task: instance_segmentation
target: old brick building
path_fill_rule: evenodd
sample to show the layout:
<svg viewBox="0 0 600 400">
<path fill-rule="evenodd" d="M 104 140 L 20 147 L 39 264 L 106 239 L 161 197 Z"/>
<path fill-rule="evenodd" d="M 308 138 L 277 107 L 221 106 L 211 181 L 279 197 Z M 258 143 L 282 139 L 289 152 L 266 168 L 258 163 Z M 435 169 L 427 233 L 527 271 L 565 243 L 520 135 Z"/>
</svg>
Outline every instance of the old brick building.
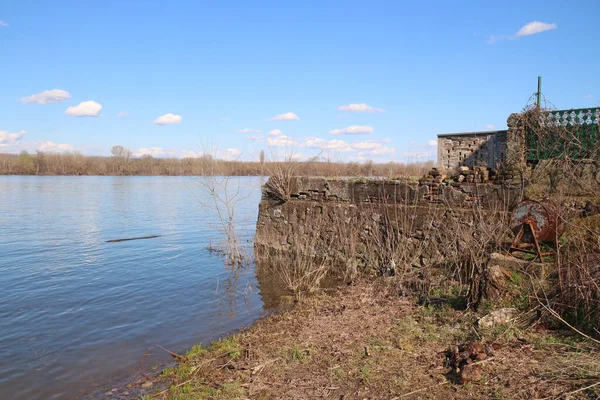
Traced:
<svg viewBox="0 0 600 400">
<path fill-rule="evenodd" d="M 466 166 L 470 167 L 479 166 L 487 167 L 491 169 L 498 169 L 505 159 L 507 150 L 507 130 L 498 130 L 494 131 L 468 132 L 462 133 L 438 134 L 438 167 L 448 171 L 453 170 L 460 166 Z"/>
</svg>

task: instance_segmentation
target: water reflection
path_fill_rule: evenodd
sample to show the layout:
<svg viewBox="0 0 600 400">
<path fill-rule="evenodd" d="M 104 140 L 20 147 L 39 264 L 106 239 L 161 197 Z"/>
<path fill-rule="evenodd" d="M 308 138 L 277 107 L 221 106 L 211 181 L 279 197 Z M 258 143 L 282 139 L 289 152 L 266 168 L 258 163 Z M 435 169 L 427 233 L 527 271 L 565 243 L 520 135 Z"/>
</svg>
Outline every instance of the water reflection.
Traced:
<svg viewBox="0 0 600 400">
<path fill-rule="evenodd" d="M 255 270 L 258 283 L 259 294 L 265 308 L 266 309 L 277 309 L 282 303 L 282 299 L 290 297 L 291 292 L 289 291 L 279 275 L 273 272 L 272 266 L 268 264 L 268 261 L 263 259 L 257 258 Z"/>
<path fill-rule="evenodd" d="M 199 206 L 190 189 L 193 178 L 177 177 L 4 177 L 0 178 L 0 309 L 0 348 L 4 349 L 0 363 L 0 394 L 10 399 L 48 399 L 79 398 L 91 390 L 138 369 L 142 357 L 148 348 L 158 345 L 181 353 L 196 343 L 206 342 L 247 325 L 264 314 L 263 300 L 267 309 L 276 305 L 268 277 L 256 275 L 254 265 L 232 270 L 218 257 L 211 255 L 207 248 L 211 241 L 220 240 L 220 232 L 214 229 L 215 220 Z M 242 220 L 240 233 L 250 248 L 260 197 L 259 180 L 254 178 L 236 178 L 249 196 L 236 211 Z M 144 361 L 149 366 L 169 360 L 168 353 L 153 351 Z M 109 239 L 154 235 L 162 235 L 154 239 L 106 244 Z"/>
</svg>

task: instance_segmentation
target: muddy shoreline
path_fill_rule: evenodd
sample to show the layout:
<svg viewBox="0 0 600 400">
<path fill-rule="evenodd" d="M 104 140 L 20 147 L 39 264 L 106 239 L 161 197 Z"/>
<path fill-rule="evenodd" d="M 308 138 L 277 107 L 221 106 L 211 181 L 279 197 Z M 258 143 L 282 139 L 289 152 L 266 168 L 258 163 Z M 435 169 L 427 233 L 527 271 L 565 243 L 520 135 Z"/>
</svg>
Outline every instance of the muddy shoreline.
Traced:
<svg viewBox="0 0 600 400">
<path fill-rule="evenodd" d="M 509 399 L 553 398 L 567 394 L 573 399 L 589 399 L 595 393 L 593 388 L 575 392 L 600 378 L 598 348 L 569 331 L 542 323 L 523 329 L 502 325 L 492 330 L 480 330 L 475 323 L 482 315 L 471 310 L 455 310 L 446 303 L 424 304 L 405 292 L 394 278 L 382 278 L 332 289 L 301 301 L 292 309 L 261 319 L 249 327 L 206 346 L 195 346 L 178 362 L 143 381 L 133 379 L 127 386 L 96 395 L 90 399 L 154 398 L 163 399 L 209 398 L 220 399 L 300 399 L 312 397 L 343 399 L 437 398 L 470 399 Z"/>
<path fill-rule="evenodd" d="M 158 344 L 157 346 L 150 347 L 146 353 L 140 355 L 140 363 L 138 367 L 128 373 L 123 374 L 116 379 L 108 382 L 102 382 L 98 384 L 96 389 L 82 397 L 83 400 L 114 400 L 137 399 L 153 395 L 168 388 L 168 381 L 163 378 L 163 371 L 177 366 L 183 356 L 168 349 L 161 348 Z M 240 334 L 240 333 L 250 329 L 259 322 L 278 314 L 290 311 L 294 305 L 286 301 L 282 301 L 282 303 L 275 308 L 271 308 L 249 326 L 239 329 L 235 329 L 226 333 L 215 339 L 215 341 Z M 171 354 L 172 361 L 149 364 L 145 361 L 150 355 L 155 353 Z M 188 347 L 185 351 L 189 351 Z"/>
</svg>

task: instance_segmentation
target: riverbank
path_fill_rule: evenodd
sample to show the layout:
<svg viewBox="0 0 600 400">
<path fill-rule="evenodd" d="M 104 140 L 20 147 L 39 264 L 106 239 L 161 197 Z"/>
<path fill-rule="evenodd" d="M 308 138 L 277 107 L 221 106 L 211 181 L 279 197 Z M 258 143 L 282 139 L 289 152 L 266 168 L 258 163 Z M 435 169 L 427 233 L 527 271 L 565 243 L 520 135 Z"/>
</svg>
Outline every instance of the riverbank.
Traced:
<svg viewBox="0 0 600 400">
<path fill-rule="evenodd" d="M 19 154 L 0 153 L 0 175 L 14 175 L 63 176 L 67 175 L 108 176 L 268 176 L 283 170 L 294 171 L 295 175 L 321 176 L 420 176 L 433 166 L 433 161 L 402 163 L 393 163 L 377 164 L 371 161 L 361 163 L 321 161 L 314 159 L 304 162 L 282 159 L 281 161 L 265 159 L 257 154 L 253 157 L 262 161 L 225 160 L 216 158 L 216 154 L 193 153 L 188 157 L 153 157 L 149 155 L 138 157 L 128 150 L 118 145 L 111 156 L 86 156 L 79 153 L 46 153 L 39 151 L 33 154 L 23 151 Z"/>
<path fill-rule="evenodd" d="M 581 390 L 600 381 L 600 360 L 597 347 L 570 332 L 539 323 L 527 328 L 518 328 L 515 323 L 500 324 L 487 331 L 477 327 L 476 321 L 482 316 L 472 311 L 455 310 L 444 302 L 419 306 L 417 298 L 405 295 L 394 278 L 381 278 L 373 282 L 364 281 L 327 291 L 298 303 L 292 310 L 260 321 L 248 329 L 205 347 L 195 346 L 172 367 L 137 387 L 129 387 L 125 396 L 119 388 L 105 395 L 109 399 L 141 397 L 145 399 L 300 399 L 311 398 L 360 399 L 436 399 L 440 398 L 467 399 L 479 398 L 500 399 L 563 398 L 576 399 L 591 399 L 600 395 L 600 385 Z"/>
</svg>

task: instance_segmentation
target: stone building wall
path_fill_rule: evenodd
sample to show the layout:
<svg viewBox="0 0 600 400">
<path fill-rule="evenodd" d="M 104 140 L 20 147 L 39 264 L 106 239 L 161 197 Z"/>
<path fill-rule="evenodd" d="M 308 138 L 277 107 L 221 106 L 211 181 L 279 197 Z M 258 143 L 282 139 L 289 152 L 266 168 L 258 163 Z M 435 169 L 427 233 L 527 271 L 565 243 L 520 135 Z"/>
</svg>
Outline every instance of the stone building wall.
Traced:
<svg viewBox="0 0 600 400">
<path fill-rule="evenodd" d="M 448 171 L 456 170 L 460 166 L 464 166 L 473 167 L 478 166 L 485 167 L 496 170 L 500 168 L 506 157 L 507 149 L 507 130 L 501 130 L 497 131 L 473 132 L 462 133 L 446 134 L 438 134 L 438 167 Z"/>
</svg>

